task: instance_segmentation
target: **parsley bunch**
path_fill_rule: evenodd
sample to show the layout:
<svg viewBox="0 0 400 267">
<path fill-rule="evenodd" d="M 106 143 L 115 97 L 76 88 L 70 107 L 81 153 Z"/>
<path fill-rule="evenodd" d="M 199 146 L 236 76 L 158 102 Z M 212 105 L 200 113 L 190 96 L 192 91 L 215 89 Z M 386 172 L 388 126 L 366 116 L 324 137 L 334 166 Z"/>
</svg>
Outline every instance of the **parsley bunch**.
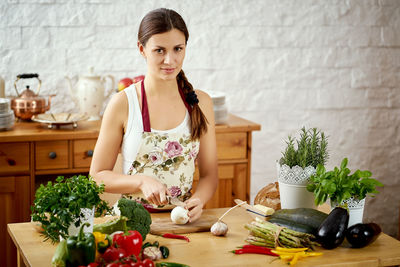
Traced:
<svg viewBox="0 0 400 267">
<path fill-rule="evenodd" d="M 45 240 L 50 239 L 54 242 L 59 242 L 59 235 L 66 239 L 68 236 L 68 229 L 71 223 L 75 221 L 75 226 L 79 227 L 81 223 L 81 208 L 91 208 L 95 207 L 96 213 L 95 215 L 98 216 L 111 211 L 106 202 L 100 198 L 100 194 L 104 192 L 104 184 L 98 185 L 90 176 L 78 175 L 66 179 L 62 176 L 57 177 L 54 183 L 49 181 L 45 187 L 42 183 L 36 192 L 34 203 L 31 207 L 32 215 L 32 220 L 41 223 Z"/>
<path fill-rule="evenodd" d="M 316 174 L 311 176 L 309 183 L 307 186 L 307 190 L 314 193 L 315 199 L 315 204 L 318 205 L 324 204 L 328 197 L 330 198 L 331 202 L 335 202 L 340 205 L 344 199 L 346 200 L 353 196 L 358 199 L 364 199 L 369 194 L 375 194 L 379 193 L 376 189 L 376 187 L 381 187 L 384 185 L 374 178 L 370 178 L 373 174 L 369 171 L 363 171 L 357 170 L 352 174 L 350 175 L 351 170 L 347 167 L 348 159 L 344 158 L 341 163 L 340 170 L 337 166 L 331 171 L 327 172 L 323 165 L 317 165 Z"/>
<path fill-rule="evenodd" d="M 328 158 L 327 144 L 328 146 L 327 138 L 324 133 L 314 128 L 307 130 L 303 127 L 300 134 L 300 139 L 296 140 L 290 136 L 288 137 L 288 141 L 286 141 L 287 146 L 285 150 L 282 154 L 283 155 L 280 161 L 280 166 L 285 164 L 290 167 L 297 166 L 295 165 L 302 167 L 303 169 L 308 166 L 312 166 L 316 168 L 318 164 L 324 165 Z M 297 144 L 297 149 L 295 146 L 295 140 Z"/>
</svg>

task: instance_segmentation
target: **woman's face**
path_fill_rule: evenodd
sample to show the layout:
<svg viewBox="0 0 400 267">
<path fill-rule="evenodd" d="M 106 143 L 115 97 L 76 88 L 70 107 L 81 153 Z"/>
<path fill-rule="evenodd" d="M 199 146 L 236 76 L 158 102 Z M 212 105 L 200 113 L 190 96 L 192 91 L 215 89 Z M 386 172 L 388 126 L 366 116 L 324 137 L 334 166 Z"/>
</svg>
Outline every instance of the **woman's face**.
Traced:
<svg viewBox="0 0 400 267">
<path fill-rule="evenodd" d="M 182 68 L 183 61 L 185 56 L 185 35 L 180 31 L 176 29 L 172 29 L 171 31 L 151 36 L 144 48 L 139 42 L 138 45 L 141 53 L 145 58 L 147 62 L 147 68 L 148 74 L 156 78 L 167 80 L 176 79 L 176 77 Z"/>
</svg>

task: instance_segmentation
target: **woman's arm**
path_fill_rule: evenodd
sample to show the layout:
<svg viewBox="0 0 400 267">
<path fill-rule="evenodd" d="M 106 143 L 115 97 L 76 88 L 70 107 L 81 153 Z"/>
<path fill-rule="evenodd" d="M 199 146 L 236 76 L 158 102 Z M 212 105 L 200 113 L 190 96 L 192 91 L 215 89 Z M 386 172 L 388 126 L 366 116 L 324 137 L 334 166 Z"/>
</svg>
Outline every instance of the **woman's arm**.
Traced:
<svg viewBox="0 0 400 267">
<path fill-rule="evenodd" d="M 215 128 L 214 114 L 212 100 L 205 92 L 199 90 L 195 90 L 199 100 L 200 108 L 208 120 L 207 131 L 200 139 L 200 150 L 197 159 L 200 175 L 199 183 L 194 194 L 186 203 L 186 207 L 190 210 L 189 213 L 190 221 L 194 221 L 201 217 L 203 207 L 213 196 L 218 184 L 218 171 L 216 143 Z"/>
<path fill-rule="evenodd" d="M 140 175 L 126 175 L 112 171 L 114 167 L 120 149 L 123 137 L 125 120 L 128 118 L 128 101 L 125 92 L 122 91 L 112 97 L 104 113 L 101 126 L 100 131 L 95 148 L 90 168 L 90 174 L 97 183 L 105 183 L 105 192 L 122 194 L 129 193 L 133 193 L 141 190 L 147 200 L 155 204 L 160 205 L 166 202 L 166 190 L 165 186 L 153 178 L 148 176 Z"/>
</svg>

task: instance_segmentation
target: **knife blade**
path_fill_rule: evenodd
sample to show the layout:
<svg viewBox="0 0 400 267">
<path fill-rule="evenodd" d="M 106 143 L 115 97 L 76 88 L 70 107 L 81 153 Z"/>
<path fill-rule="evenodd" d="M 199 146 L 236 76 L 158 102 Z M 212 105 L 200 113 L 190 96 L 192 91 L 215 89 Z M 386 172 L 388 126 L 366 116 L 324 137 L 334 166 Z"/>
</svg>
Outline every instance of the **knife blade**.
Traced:
<svg viewBox="0 0 400 267">
<path fill-rule="evenodd" d="M 169 203 L 171 203 L 173 205 L 184 207 L 185 205 L 185 203 L 180 200 L 179 199 L 175 197 L 167 196 Z"/>
</svg>

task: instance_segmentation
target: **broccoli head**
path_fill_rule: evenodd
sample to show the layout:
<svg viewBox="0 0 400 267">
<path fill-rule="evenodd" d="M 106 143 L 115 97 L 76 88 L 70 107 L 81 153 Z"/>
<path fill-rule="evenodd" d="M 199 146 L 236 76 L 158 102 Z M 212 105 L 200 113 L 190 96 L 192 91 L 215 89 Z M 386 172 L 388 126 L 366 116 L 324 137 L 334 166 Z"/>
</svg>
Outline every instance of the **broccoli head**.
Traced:
<svg viewBox="0 0 400 267">
<path fill-rule="evenodd" d="M 150 230 L 150 226 L 152 222 L 151 217 L 149 213 L 141 204 L 136 202 L 136 201 L 125 198 L 121 198 L 118 202 L 118 207 L 120 211 L 121 215 L 127 217 L 128 219 L 126 223 L 128 230 L 137 230 L 142 236 L 144 241 L 146 237 Z"/>
</svg>

